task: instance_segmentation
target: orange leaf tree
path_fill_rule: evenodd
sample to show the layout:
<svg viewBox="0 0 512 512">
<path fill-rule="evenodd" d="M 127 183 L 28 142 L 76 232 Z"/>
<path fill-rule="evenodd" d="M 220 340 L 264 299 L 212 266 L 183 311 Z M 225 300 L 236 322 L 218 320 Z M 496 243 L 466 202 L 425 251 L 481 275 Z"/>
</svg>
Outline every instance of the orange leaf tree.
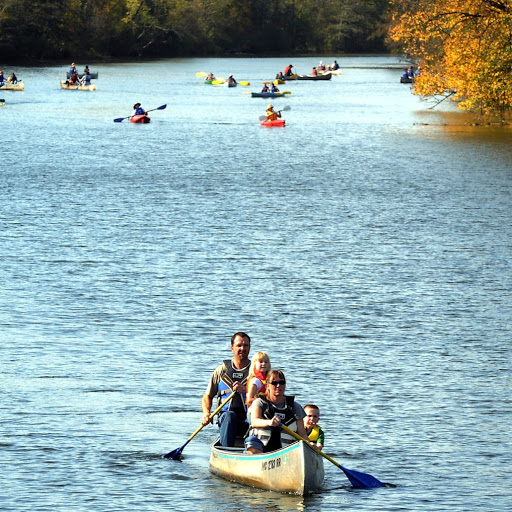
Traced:
<svg viewBox="0 0 512 512">
<path fill-rule="evenodd" d="M 391 22 L 388 37 L 400 44 L 406 52 L 420 63 L 421 70 L 413 85 L 414 93 L 426 97 L 439 96 L 451 96 L 462 110 L 476 111 L 488 116 L 498 115 L 502 120 L 511 113 L 512 103 L 512 0 L 391 0 Z"/>
</svg>

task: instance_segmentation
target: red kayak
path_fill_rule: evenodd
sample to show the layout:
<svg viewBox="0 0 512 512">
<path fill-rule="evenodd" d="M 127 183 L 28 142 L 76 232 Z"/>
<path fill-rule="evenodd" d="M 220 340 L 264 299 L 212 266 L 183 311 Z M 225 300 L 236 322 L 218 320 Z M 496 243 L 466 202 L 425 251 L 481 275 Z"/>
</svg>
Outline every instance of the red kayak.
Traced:
<svg viewBox="0 0 512 512">
<path fill-rule="evenodd" d="M 137 123 L 146 124 L 150 122 L 150 117 L 144 114 L 140 114 L 142 115 L 138 115 L 130 117 L 130 121 L 133 123 Z"/>
<path fill-rule="evenodd" d="M 284 127 L 285 125 L 285 120 L 283 119 L 278 119 L 274 120 L 265 120 L 260 123 L 262 125 L 260 126 L 273 127 Z"/>
</svg>

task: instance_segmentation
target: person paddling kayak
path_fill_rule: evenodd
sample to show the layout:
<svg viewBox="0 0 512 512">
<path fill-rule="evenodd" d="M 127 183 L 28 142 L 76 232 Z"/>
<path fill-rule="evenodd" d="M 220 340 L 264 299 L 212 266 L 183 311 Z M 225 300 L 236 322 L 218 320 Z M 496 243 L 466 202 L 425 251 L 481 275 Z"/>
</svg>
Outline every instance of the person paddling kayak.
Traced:
<svg viewBox="0 0 512 512">
<path fill-rule="evenodd" d="M 147 115 L 147 111 L 142 108 L 141 107 L 141 103 L 135 103 L 133 107 L 134 111 L 133 109 L 132 117 L 134 116 L 143 115 Z"/>
<path fill-rule="evenodd" d="M 279 118 L 281 118 L 281 113 L 280 111 L 276 112 L 272 104 L 269 104 L 266 111 L 267 120 L 272 121 L 276 120 Z"/>
</svg>

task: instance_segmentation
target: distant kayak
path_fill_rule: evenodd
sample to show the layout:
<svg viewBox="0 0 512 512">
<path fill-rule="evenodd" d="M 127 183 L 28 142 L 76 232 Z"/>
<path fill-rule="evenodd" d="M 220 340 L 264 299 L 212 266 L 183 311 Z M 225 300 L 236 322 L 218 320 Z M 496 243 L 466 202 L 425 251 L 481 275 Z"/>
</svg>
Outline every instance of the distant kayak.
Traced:
<svg viewBox="0 0 512 512">
<path fill-rule="evenodd" d="M 275 120 L 267 120 L 260 122 L 261 126 L 272 127 L 284 127 L 285 125 L 285 120 L 283 119 L 277 119 Z"/>
<path fill-rule="evenodd" d="M 300 80 L 330 80 L 332 76 L 332 72 L 327 72 L 329 73 L 314 75 L 298 75 L 297 79 Z"/>
<path fill-rule="evenodd" d="M 257 97 L 270 98 L 281 97 L 285 96 L 285 92 L 278 92 L 274 93 L 270 92 L 251 92 L 251 97 Z"/>
<path fill-rule="evenodd" d="M 130 117 L 130 122 L 134 123 L 145 124 L 150 123 L 150 117 L 145 114 L 140 114 L 142 115 L 138 115 Z"/>
</svg>

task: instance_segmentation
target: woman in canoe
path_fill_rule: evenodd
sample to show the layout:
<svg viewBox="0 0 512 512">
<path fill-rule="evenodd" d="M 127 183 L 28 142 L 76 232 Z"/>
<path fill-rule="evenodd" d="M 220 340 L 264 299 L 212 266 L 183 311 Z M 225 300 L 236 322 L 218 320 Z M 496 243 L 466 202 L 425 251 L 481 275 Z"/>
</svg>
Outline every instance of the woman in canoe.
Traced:
<svg viewBox="0 0 512 512">
<path fill-rule="evenodd" d="M 140 103 L 135 103 L 133 107 L 134 111 L 133 109 L 132 117 L 140 115 L 147 115 L 147 111 L 142 108 Z"/>
<path fill-rule="evenodd" d="M 267 120 L 272 121 L 276 120 L 279 118 L 281 118 L 281 113 L 280 111 L 276 112 L 272 104 L 269 104 L 266 111 Z"/>
<path fill-rule="evenodd" d="M 267 375 L 265 396 L 257 398 L 252 404 L 251 413 L 251 431 L 245 441 L 247 453 L 254 454 L 273 451 L 281 448 L 296 441 L 294 437 L 288 434 L 280 428 L 281 422 L 302 437 L 307 438 L 303 420 L 306 415 L 302 407 L 296 402 L 292 396 L 285 396 L 286 379 L 283 372 L 279 370 L 272 370 Z"/>
</svg>

